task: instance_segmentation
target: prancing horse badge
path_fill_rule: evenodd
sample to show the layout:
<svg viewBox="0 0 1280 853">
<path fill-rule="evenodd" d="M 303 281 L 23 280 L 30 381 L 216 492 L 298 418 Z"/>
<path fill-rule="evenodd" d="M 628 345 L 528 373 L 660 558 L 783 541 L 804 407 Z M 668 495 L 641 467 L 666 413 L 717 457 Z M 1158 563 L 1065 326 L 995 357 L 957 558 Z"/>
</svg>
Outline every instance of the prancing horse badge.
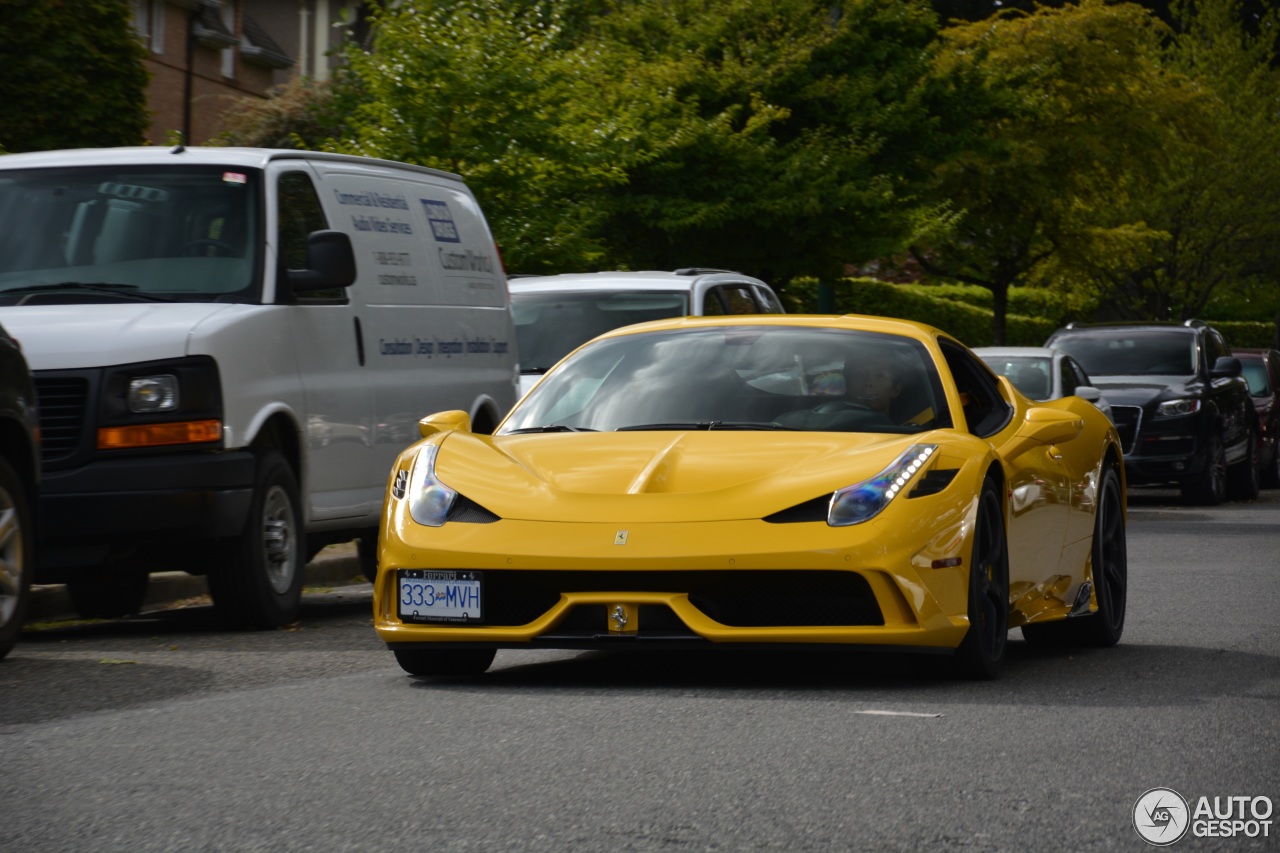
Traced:
<svg viewBox="0 0 1280 853">
<path fill-rule="evenodd" d="M 615 535 L 614 544 L 617 545 L 623 545 L 627 544 L 628 532 L 627 530 L 618 530 Z"/>
</svg>

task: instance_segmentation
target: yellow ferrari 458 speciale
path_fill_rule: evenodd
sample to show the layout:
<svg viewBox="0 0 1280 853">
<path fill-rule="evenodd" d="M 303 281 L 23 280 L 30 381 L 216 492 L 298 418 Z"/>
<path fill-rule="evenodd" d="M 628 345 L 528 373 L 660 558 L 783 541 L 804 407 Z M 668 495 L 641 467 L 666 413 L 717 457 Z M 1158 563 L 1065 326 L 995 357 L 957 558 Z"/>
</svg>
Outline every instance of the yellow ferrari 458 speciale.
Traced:
<svg viewBox="0 0 1280 853">
<path fill-rule="evenodd" d="M 1127 584 L 1124 471 L 1117 432 L 1095 405 L 1075 396 L 1038 404 L 1024 397 L 954 338 L 923 324 L 869 316 L 768 315 L 665 320 L 617 329 L 580 347 L 549 372 L 490 435 L 472 433 L 467 412 L 444 412 L 421 420 L 422 440 L 402 452 L 391 471 L 380 533 L 374 603 L 376 631 L 405 671 L 417 675 L 477 674 L 489 668 L 497 649 L 889 647 L 952 654 L 962 672 L 979 678 L 998 675 L 1010 627 L 1020 627 L 1029 642 L 1110 646 L 1123 631 Z"/>
</svg>

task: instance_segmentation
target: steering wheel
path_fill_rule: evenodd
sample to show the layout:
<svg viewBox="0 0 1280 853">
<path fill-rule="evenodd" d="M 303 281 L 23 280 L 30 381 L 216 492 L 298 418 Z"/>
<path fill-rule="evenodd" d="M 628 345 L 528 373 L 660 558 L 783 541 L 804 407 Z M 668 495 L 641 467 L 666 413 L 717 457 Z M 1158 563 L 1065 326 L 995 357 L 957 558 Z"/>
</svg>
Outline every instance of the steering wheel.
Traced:
<svg viewBox="0 0 1280 853">
<path fill-rule="evenodd" d="M 821 414 L 834 414 L 847 411 L 857 411 L 870 412 L 874 411 L 871 407 L 864 404 L 846 400 L 833 400 L 821 404 L 813 409 L 813 412 Z"/>
<path fill-rule="evenodd" d="M 184 244 L 179 251 L 180 256 L 196 255 L 196 250 L 203 248 L 214 248 L 217 252 L 216 256 L 237 257 L 239 253 L 236 247 L 223 241 L 214 239 L 197 239 Z"/>
</svg>

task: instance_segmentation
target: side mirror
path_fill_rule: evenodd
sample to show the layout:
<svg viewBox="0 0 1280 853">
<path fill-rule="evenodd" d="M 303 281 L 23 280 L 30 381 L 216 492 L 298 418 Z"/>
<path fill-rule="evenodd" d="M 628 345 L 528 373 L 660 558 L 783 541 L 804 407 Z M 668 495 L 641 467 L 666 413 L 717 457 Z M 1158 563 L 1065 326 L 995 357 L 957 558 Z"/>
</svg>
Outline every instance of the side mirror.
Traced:
<svg viewBox="0 0 1280 853">
<path fill-rule="evenodd" d="M 1074 396 L 1078 396 L 1087 401 L 1092 403 L 1096 403 L 1101 399 L 1102 395 L 1101 390 L 1093 386 L 1081 385 L 1076 387 Z"/>
<path fill-rule="evenodd" d="M 430 415 L 420 420 L 418 424 L 420 435 L 425 438 L 438 433 L 449 431 L 471 432 L 471 421 L 468 413 L 461 410 L 451 410 Z"/>
<path fill-rule="evenodd" d="M 1218 358 L 1215 362 L 1210 372 L 1211 378 L 1228 378 L 1242 375 L 1242 365 L 1238 358 L 1232 357 L 1224 356 Z"/>
<path fill-rule="evenodd" d="M 356 281 L 356 268 L 354 252 L 349 237 L 345 232 L 329 230 L 314 231 L 308 236 L 307 255 L 307 270 L 288 270 L 288 285 L 294 292 L 303 292 L 348 287 Z"/>
<path fill-rule="evenodd" d="M 1070 412 L 1046 407 L 1034 407 L 1027 410 L 1023 423 L 1019 427 L 1010 441 L 1001 450 L 1006 459 L 1012 459 L 1037 445 L 1048 445 L 1060 443 L 1076 438 L 1083 431 L 1084 419 Z"/>
</svg>

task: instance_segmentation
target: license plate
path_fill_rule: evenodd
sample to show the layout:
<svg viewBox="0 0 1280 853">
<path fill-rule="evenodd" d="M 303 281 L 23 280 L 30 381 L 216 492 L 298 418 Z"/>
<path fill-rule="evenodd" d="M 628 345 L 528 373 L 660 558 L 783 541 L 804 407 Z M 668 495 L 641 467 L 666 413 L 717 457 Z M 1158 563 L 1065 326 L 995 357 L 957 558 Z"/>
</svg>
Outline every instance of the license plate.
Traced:
<svg viewBox="0 0 1280 853">
<path fill-rule="evenodd" d="M 464 623 L 479 622 L 482 617 L 482 578 L 480 572 L 462 571 L 400 570 L 398 574 L 398 614 L 402 622 L 431 622 Z"/>
</svg>

